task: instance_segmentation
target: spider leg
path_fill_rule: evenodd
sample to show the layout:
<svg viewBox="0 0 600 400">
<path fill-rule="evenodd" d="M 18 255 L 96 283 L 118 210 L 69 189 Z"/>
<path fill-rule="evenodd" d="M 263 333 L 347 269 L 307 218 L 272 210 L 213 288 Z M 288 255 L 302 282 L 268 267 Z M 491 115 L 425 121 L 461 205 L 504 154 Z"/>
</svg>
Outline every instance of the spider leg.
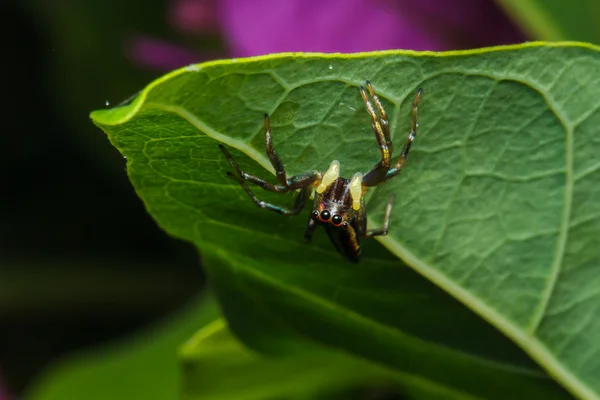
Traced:
<svg viewBox="0 0 600 400">
<path fill-rule="evenodd" d="M 280 184 L 273 184 L 263 179 L 245 172 L 241 170 L 228 151 L 223 145 L 219 145 L 221 150 L 241 179 L 249 181 L 257 185 L 266 190 L 279 193 L 285 193 L 296 189 L 300 189 L 311 185 L 321 178 L 321 174 L 316 171 L 295 176 L 288 179 L 282 162 L 276 151 L 274 150 L 272 141 L 269 115 L 265 113 L 265 138 L 266 152 L 272 165 L 275 170 L 277 179 Z"/>
<path fill-rule="evenodd" d="M 304 236 L 304 241 L 307 243 L 311 241 L 314 232 L 318 225 L 314 219 L 310 218 L 307 224 L 306 230 Z"/>
<path fill-rule="evenodd" d="M 309 186 L 320 179 L 320 173 L 315 172 L 297 175 L 289 179 L 286 185 L 278 184 L 273 184 L 261 178 L 242 171 L 229 152 L 223 145 L 219 144 L 219 147 L 229 162 L 236 172 L 239 178 L 245 181 L 249 181 L 257 185 L 266 190 L 279 193 L 286 193 L 292 190 L 298 189 Z"/>
<path fill-rule="evenodd" d="M 305 186 L 300 191 L 293 204 L 292 208 L 287 208 L 268 203 L 258 199 L 247 185 L 244 179 L 230 172 L 227 172 L 228 176 L 238 182 L 257 206 L 263 208 L 276 212 L 283 215 L 297 215 L 301 212 L 305 205 L 307 200 L 310 196 L 312 190 L 312 186 Z"/>
<path fill-rule="evenodd" d="M 362 182 L 366 186 L 373 186 L 384 180 L 387 172 L 391 165 L 391 154 L 392 150 L 389 129 L 389 122 L 385 111 L 381 103 L 375 93 L 369 81 L 365 82 L 379 112 L 380 116 L 377 115 L 369 98 L 363 86 L 359 88 L 368 113 L 371 115 L 373 131 L 375 135 L 381 155 L 381 159 L 366 175 Z"/>
<path fill-rule="evenodd" d="M 405 141 L 404 145 L 402 149 L 399 157 L 395 165 L 388 170 L 384 180 L 391 178 L 398 174 L 406 161 L 409 151 L 417 133 L 417 122 L 418 106 L 420 102 L 422 94 L 422 90 L 423 89 L 419 88 L 416 95 L 412 105 L 412 117 L 411 130 Z"/>
<path fill-rule="evenodd" d="M 327 224 L 325 227 L 326 234 L 337 251 L 341 254 L 345 254 L 343 250 L 340 246 L 340 244 L 336 240 L 334 236 L 334 234 L 331 229 Z"/>
<path fill-rule="evenodd" d="M 274 149 L 271 134 L 270 119 L 268 114 L 265 114 L 265 142 L 266 152 L 272 165 L 276 172 L 276 177 L 280 184 L 284 186 L 288 186 L 287 176 L 282 162 L 278 154 Z"/>
<path fill-rule="evenodd" d="M 375 92 L 370 82 L 366 80 L 366 85 L 370 95 L 372 98 L 379 113 L 381 126 L 385 137 L 387 147 L 389 148 L 390 157 L 393 152 L 393 144 L 391 140 L 390 133 L 389 120 L 386 112 L 383 106 Z"/>
<path fill-rule="evenodd" d="M 288 178 L 281 160 L 276 151 L 274 150 L 271 133 L 270 119 L 268 114 L 265 114 L 265 140 L 266 152 L 276 173 L 276 177 L 282 187 L 286 187 L 292 190 L 303 188 L 312 184 L 321 178 L 321 173 L 315 171 L 298 175 Z"/>
<path fill-rule="evenodd" d="M 395 194 L 392 194 L 389 199 L 386 208 L 384 219 L 384 227 L 370 230 L 366 230 L 362 232 L 363 236 L 367 237 L 382 236 L 387 235 L 389 226 L 389 223 L 392 207 L 393 202 L 395 198 Z"/>
<path fill-rule="evenodd" d="M 367 231 L 367 214 L 366 209 L 363 204 L 360 209 L 357 212 L 357 226 L 358 234 L 361 236 L 365 236 L 365 235 Z"/>
</svg>

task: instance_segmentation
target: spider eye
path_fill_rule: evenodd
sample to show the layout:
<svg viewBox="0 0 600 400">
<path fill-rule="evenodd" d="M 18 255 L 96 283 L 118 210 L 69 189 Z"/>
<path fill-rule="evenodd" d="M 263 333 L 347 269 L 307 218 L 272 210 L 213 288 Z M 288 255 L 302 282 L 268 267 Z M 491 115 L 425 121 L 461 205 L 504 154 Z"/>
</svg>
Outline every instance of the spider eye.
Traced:
<svg viewBox="0 0 600 400">
<path fill-rule="evenodd" d="M 318 210 L 314 210 L 313 209 L 312 214 L 313 219 L 317 219 L 319 216 L 319 212 Z"/>
<path fill-rule="evenodd" d="M 339 226 L 341 223 L 343 219 L 340 215 L 334 215 L 332 218 L 332 222 L 335 226 Z"/>
<path fill-rule="evenodd" d="M 327 210 L 325 210 L 321 212 L 321 220 L 326 221 L 330 219 L 331 215 L 329 211 Z"/>
</svg>

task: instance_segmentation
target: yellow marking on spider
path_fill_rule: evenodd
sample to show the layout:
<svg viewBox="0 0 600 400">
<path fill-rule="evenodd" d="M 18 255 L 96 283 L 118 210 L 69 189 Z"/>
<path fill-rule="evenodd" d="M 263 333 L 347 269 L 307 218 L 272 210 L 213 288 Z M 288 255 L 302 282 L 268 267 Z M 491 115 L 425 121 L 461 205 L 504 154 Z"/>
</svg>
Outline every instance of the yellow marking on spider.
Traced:
<svg viewBox="0 0 600 400">
<path fill-rule="evenodd" d="M 362 183 L 362 177 L 363 177 L 361 173 L 356 173 L 351 180 L 349 187 L 350 193 L 353 201 L 352 206 L 354 210 L 359 210 L 361 203 L 361 197 L 363 192 Z"/>
<path fill-rule="evenodd" d="M 339 178 L 340 170 L 340 164 L 338 160 L 334 160 L 327 171 L 324 175 L 320 183 L 316 189 L 316 192 L 320 194 L 324 192 L 328 186 L 329 186 Z"/>
</svg>

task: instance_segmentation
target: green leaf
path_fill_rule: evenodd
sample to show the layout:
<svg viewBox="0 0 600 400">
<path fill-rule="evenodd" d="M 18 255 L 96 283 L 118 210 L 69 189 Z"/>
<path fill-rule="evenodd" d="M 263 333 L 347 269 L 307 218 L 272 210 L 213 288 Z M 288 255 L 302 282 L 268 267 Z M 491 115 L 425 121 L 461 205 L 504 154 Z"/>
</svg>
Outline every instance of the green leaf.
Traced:
<svg viewBox="0 0 600 400">
<path fill-rule="evenodd" d="M 600 32 L 598 28 L 600 21 L 600 3 L 595 0 L 578 0 L 576 7 L 571 3 L 560 0 L 496 0 L 530 36 L 538 40 L 573 40 L 590 42 L 596 44 L 600 43 Z"/>
<path fill-rule="evenodd" d="M 229 331 L 224 320 L 217 320 L 200 330 L 182 347 L 181 355 L 183 362 L 184 379 L 182 399 L 216 400 L 229 399 L 257 400 L 282 398 L 289 399 L 341 399 L 368 398 L 365 393 L 381 393 L 401 395 L 407 399 L 456 399 L 467 400 L 476 398 L 450 388 L 442 386 L 421 376 L 402 374 L 341 353 L 320 348 L 304 348 L 301 354 L 283 357 L 266 357 L 256 353 L 243 346 Z"/>
<path fill-rule="evenodd" d="M 440 387 L 452 392 L 458 391 L 477 398 L 504 399 L 526 394 L 529 399 L 570 398 L 531 366 L 504 337 L 491 330 L 450 297 L 398 262 L 368 258 L 360 271 L 334 271 L 345 267 L 334 257 L 322 257 L 322 263 L 308 262 L 276 264 L 274 260 L 262 261 L 269 265 L 298 269 L 285 280 L 280 276 L 262 274 L 257 263 L 252 257 L 240 257 L 206 248 L 204 255 L 218 289 L 222 306 L 235 331 L 251 346 L 269 355 L 290 354 L 301 356 L 307 352 L 307 339 L 391 366 L 404 375 L 421 378 L 434 387 Z M 323 278 L 313 277 L 314 293 L 289 283 L 308 278 L 307 271 L 301 272 L 303 267 L 309 271 L 321 267 Z M 368 246 L 375 252 L 381 246 Z"/>
<path fill-rule="evenodd" d="M 281 358 L 263 357 L 247 349 L 230 334 L 211 296 L 194 302 L 188 308 L 158 325 L 143 331 L 127 339 L 112 343 L 64 360 L 53 366 L 36 382 L 24 398 L 29 400 L 104 399 L 127 400 L 141 398 L 150 400 L 185 399 L 235 399 L 244 400 L 277 398 L 299 399 L 328 398 L 350 399 L 365 393 L 399 393 L 419 399 L 454 399 L 467 400 L 471 398 L 464 394 L 417 377 L 398 374 L 389 370 L 343 354 L 316 348 L 299 356 Z M 179 362 L 176 351 L 186 341 L 181 349 Z M 188 340 L 196 328 L 205 325 Z"/>
<path fill-rule="evenodd" d="M 565 386 L 582 399 L 600 398 L 599 327 L 598 289 L 600 285 L 598 203 L 600 172 L 596 156 L 600 151 L 600 143 L 596 138 L 599 52 L 588 44 L 534 44 L 452 53 L 381 52 L 352 55 L 288 54 L 194 65 L 174 72 L 150 84 L 130 107 L 94 112 L 92 117 L 128 161 L 128 174 L 151 214 L 169 234 L 191 241 L 201 250 L 232 330 L 244 341 L 262 352 L 289 353 L 301 337 L 352 353 L 481 397 L 504 399 L 527 393 L 527 398 L 561 398 L 565 394 L 549 383 L 503 335 L 510 338 Z M 306 216 L 287 218 L 256 208 L 225 172 L 231 169 L 216 146 L 220 141 L 228 146 L 244 170 L 265 177 L 272 170 L 264 153 L 262 112 L 271 113 L 274 142 L 290 174 L 313 169 L 325 170 L 333 159 L 340 160 L 344 177 L 369 168 L 378 160 L 378 151 L 357 89 L 365 79 L 370 79 L 388 111 L 397 150 L 408 131 L 411 101 L 418 86 L 424 89 L 418 136 L 402 176 L 371 191 L 368 203 L 372 227 L 381 224 L 384 206 L 391 192 L 398 192 L 389 235 L 379 241 L 418 272 L 496 327 L 497 332 L 451 298 L 386 253 L 373 240 L 363 249 L 364 259 L 357 267 L 340 259 L 321 232 L 309 247 L 301 242 Z M 291 205 L 292 196 L 260 192 L 261 200 Z"/>
<path fill-rule="evenodd" d="M 200 327 L 216 320 L 220 317 L 216 303 L 212 298 L 206 297 L 195 301 L 185 310 L 156 326 L 152 327 L 126 339 L 90 350 L 60 362 L 53 366 L 40 377 L 30 389 L 24 399 L 29 400 L 130 400 L 134 399 L 155 400 L 171 400 L 179 399 L 181 380 L 177 349 Z"/>
<path fill-rule="evenodd" d="M 238 399 L 242 400 L 287 399 L 323 399 L 338 398 L 349 399 L 366 397 L 357 397 L 358 393 L 370 392 L 401 393 L 409 398 L 428 399 L 470 399 L 465 394 L 436 384 L 420 377 L 398 374 L 384 368 L 344 354 L 317 348 L 308 350 L 298 355 L 283 357 L 264 357 L 244 347 L 230 332 L 223 320 L 219 320 L 197 332 L 182 348 L 184 379 L 182 399 L 215 400 Z"/>
</svg>

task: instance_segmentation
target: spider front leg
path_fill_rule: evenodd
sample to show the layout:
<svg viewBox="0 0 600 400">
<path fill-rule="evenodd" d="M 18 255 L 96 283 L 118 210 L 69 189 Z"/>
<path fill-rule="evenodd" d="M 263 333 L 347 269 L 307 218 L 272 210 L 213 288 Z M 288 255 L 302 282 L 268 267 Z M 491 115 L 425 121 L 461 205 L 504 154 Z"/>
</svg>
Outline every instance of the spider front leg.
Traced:
<svg viewBox="0 0 600 400">
<path fill-rule="evenodd" d="M 229 152 L 223 145 L 219 144 L 219 147 L 230 164 L 236 172 L 236 174 L 229 172 L 226 174 L 238 182 L 257 206 L 271 210 L 284 215 L 296 215 L 300 213 L 311 193 L 314 184 L 321 179 L 321 173 L 317 172 L 312 172 L 298 175 L 288 179 L 282 163 L 278 155 L 273 148 L 270 127 L 270 122 L 268 114 L 265 114 L 265 133 L 266 151 L 273 167 L 274 167 L 279 184 L 273 184 L 261 178 L 247 173 L 240 168 Z M 285 193 L 294 190 L 301 189 L 291 209 L 278 206 L 259 200 L 245 182 L 249 181 L 257 185 L 266 190 L 279 193 Z"/>
<path fill-rule="evenodd" d="M 268 114 L 265 114 L 265 142 L 266 152 L 274 169 L 276 173 L 276 177 L 280 184 L 287 187 L 289 184 L 285 170 L 280 158 L 273 146 L 271 134 L 270 119 Z"/>
<path fill-rule="evenodd" d="M 412 105 L 412 111 L 411 130 L 406 139 L 397 162 L 392 167 L 389 163 L 387 166 L 383 164 L 383 158 L 364 178 L 362 183 L 366 186 L 375 186 L 380 183 L 385 181 L 398 174 L 406 161 L 409 151 L 417 133 L 417 114 L 418 106 L 420 102 L 423 90 L 419 88 Z M 385 149 L 389 150 L 390 157 L 393 149 L 391 142 L 387 115 L 373 89 L 370 83 L 368 86 L 370 94 L 377 107 L 382 120 L 387 128 L 385 136 L 387 140 L 385 148 L 380 145 L 380 151 L 383 153 Z M 370 114 L 372 114 L 372 118 L 376 118 L 373 108 L 364 93 L 363 98 Z"/>
<path fill-rule="evenodd" d="M 423 90 L 419 88 L 416 95 L 412 105 L 412 109 L 411 130 L 405 141 L 399 157 L 396 163 L 393 167 L 389 169 L 386 175 L 384 180 L 391 178 L 398 174 L 406 161 L 410 149 L 413 142 L 416 137 L 418 124 L 417 122 L 418 106 L 420 102 Z"/>
<path fill-rule="evenodd" d="M 297 215 L 301 212 L 305 205 L 307 200 L 310 196 L 312 189 L 311 185 L 306 186 L 301 189 L 293 204 L 292 208 L 287 208 L 275 205 L 258 199 L 243 179 L 230 172 L 227 172 L 228 176 L 237 181 L 242 187 L 257 206 L 263 208 L 276 212 L 283 215 Z"/>
<path fill-rule="evenodd" d="M 312 184 L 319 180 L 322 175 L 318 172 L 311 172 L 297 175 L 291 178 L 287 178 L 286 171 L 280 158 L 273 146 L 271 132 L 270 119 L 268 114 L 265 114 L 265 146 L 267 155 L 276 173 L 276 177 L 279 182 L 279 185 L 272 185 L 277 188 L 285 187 L 291 190 L 299 189 Z M 247 180 L 249 180 L 268 190 L 262 183 L 258 183 L 253 177 Z"/>
<path fill-rule="evenodd" d="M 389 223 L 393 204 L 395 198 L 395 194 L 392 194 L 389 199 L 386 208 L 384 219 L 384 224 L 382 228 L 378 228 L 369 230 L 366 229 L 366 212 L 362 208 L 359 212 L 359 225 L 361 229 L 360 235 L 368 238 L 376 236 L 382 236 L 387 235 L 389 227 Z"/>
<path fill-rule="evenodd" d="M 229 152 L 223 145 L 219 144 L 219 148 L 236 172 L 238 176 L 234 176 L 235 181 L 236 180 L 240 179 L 244 181 L 249 181 L 257 185 L 266 190 L 279 193 L 287 193 L 287 192 L 309 186 L 320 178 L 320 174 L 315 172 L 313 173 L 301 174 L 293 177 L 288 180 L 286 178 L 286 184 L 273 184 L 259 177 L 247 173 L 240 168 Z"/>
<path fill-rule="evenodd" d="M 219 145 L 221 150 L 241 179 L 249 181 L 257 185 L 266 190 L 279 193 L 284 193 L 313 184 L 321 178 L 321 174 L 317 171 L 298 175 L 288 179 L 282 162 L 278 154 L 274 149 L 272 141 L 269 115 L 265 113 L 265 142 L 266 152 L 272 165 L 275 170 L 277 179 L 280 184 L 273 184 L 263 179 L 247 173 L 241 170 L 237 164 L 233 159 L 231 155 L 223 145 Z"/>
<path fill-rule="evenodd" d="M 305 232 L 304 237 L 304 241 L 307 243 L 311 241 L 313 235 L 315 230 L 318 226 L 317 222 L 313 219 L 309 218 Z"/>
<path fill-rule="evenodd" d="M 393 146 L 390 138 L 389 121 L 386 113 L 370 82 L 366 80 L 366 85 L 370 95 L 374 102 L 380 116 L 378 116 L 363 86 L 360 87 L 360 91 L 367 110 L 372 120 L 372 126 L 378 145 L 381 155 L 381 159 L 366 175 L 363 179 L 364 186 L 373 186 L 384 180 L 387 173 L 391 165 L 391 155 L 393 151 Z"/>
</svg>

